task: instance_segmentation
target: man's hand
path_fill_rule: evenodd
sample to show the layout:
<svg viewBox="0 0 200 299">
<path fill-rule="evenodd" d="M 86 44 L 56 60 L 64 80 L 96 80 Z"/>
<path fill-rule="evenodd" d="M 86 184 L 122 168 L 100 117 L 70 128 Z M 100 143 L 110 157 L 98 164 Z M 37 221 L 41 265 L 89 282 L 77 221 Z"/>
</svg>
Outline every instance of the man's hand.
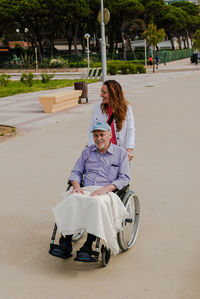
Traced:
<svg viewBox="0 0 200 299">
<path fill-rule="evenodd" d="M 134 158 L 133 154 L 133 150 L 130 148 L 125 149 L 127 150 L 128 155 L 128 159 L 129 161 L 133 159 Z"/>
<path fill-rule="evenodd" d="M 101 187 L 102 188 L 98 189 L 90 194 L 90 196 L 96 196 L 103 195 L 109 192 L 111 192 L 117 189 L 115 185 L 109 184 L 109 185 Z"/>
<path fill-rule="evenodd" d="M 71 183 L 73 187 L 73 190 L 70 194 L 70 195 L 75 193 L 79 193 L 84 194 L 84 193 L 81 187 L 80 186 L 79 182 L 75 181 L 72 181 Z"/>
</svg>

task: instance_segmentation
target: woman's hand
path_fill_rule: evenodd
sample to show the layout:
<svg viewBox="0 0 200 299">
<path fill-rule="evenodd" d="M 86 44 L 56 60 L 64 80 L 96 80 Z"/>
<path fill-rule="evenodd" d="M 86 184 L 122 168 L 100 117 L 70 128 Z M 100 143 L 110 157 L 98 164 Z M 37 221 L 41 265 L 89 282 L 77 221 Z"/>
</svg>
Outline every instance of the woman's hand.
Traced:
<svg viewBox="0 0 200 299">
<path fill-rule="evenodd" d="M 127 148 L 128 158 L 129 161 L 133 159 L 134 158 L 133 154 L 133 150 L 131 148 Z"/>
</svg>

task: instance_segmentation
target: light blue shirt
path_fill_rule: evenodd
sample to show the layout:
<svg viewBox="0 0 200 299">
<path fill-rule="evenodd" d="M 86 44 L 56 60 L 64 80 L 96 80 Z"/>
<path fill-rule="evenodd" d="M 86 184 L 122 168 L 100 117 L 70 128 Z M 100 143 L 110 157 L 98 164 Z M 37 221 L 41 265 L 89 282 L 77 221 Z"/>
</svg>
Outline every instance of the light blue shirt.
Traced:
<svg viewBox="0 0 200 299">
<path fill-rule="evenodd" d="M 84 179 L 83 186 L 105 186 L 109 184 L 115 185 L 119 190 L 128 184 L 130 180 L 129 169 L 128 155 L 125 149 L 111 143 L 108 149 L 104 154 L 100 153 L 95 144 L 85 148 L 82 152 L 81 157 L 77 161 L 69 177 L 69 181 L 78 181 L 80 184 L 84 175 Z"/>
</svg>

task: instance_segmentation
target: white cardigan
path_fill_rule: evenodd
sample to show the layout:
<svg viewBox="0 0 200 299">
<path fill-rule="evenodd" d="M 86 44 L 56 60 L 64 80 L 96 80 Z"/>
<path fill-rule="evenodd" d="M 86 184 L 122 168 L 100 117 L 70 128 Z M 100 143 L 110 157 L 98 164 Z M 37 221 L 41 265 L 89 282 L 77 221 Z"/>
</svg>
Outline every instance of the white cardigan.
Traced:
<svg viewBox="0 0 200 299">
<path fill-rule="evenodd" d="M 117 145 L 124 147 L 125 149 L 130 148 L 134 149 L 135 143 L 135 134 L 134 119 L 131 106 L 129 104 L 126 117 L 123 124 L 122 130 L 121 131 L 117 131 L 115 119 L 114 121 L 114 125 L 117 142 Z M 108 117 L 105 113 L 102 113 L 101 106 L 100 108 L 101 103 L 97 103 L 94 107 L 93 110 L 92 117 L 90 122 L 88 138 L 88 145 L 94 144 L 93 135 L 91 131 L 96 121 L 107 121 Z"/>
</svg>

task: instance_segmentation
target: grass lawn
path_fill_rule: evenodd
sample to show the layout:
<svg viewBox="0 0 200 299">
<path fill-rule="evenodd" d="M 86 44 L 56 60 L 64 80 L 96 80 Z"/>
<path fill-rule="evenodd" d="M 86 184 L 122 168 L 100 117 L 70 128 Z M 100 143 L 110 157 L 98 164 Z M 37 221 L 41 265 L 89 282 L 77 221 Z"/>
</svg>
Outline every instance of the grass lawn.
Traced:
<svg viewBox="0 0 200 299">
<path fill-rule="evenodd" d="M 93 83 L 98 81 L 97 79 L 89 80 L 67 80 L 64 79 L 60 80 L 51 80 L 47 83 L 42 83 L 41 80 L 36 80 L 32 81 L 34 82 L 32 86 L 30 87 L 27 86 L 23 83 L 19 81 L 10 81 L 7 86 L 1 86 L 0 84 L 0 97 L 4 97 L 22 93 L 37 92 L 35 91 L 45 90 L 56 89 L 70 86 L 74 86 L 74 82 L 82 82 Z"/>
</svg>

